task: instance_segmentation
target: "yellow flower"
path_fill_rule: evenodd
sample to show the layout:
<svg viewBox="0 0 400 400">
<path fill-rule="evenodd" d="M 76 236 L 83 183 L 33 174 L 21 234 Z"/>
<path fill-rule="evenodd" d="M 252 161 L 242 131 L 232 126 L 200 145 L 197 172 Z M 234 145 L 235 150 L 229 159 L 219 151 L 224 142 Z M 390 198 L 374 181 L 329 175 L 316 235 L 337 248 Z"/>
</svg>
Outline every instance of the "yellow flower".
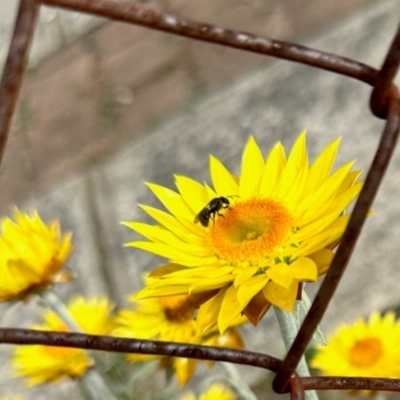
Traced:
<svg viewBox="0 0 400 400">
<path fill-rule="evenodd" d="M 343 324 L 334 335 L 328 338 L 328 344 L 326 347 L 318 346 L 317 352 L 311 362 L 312 366 L 321 370 L 324 375 L 337 376 L 347 376 L 393 378 L 400 378 L 400 322 L 395 320 L 395 316 L 394 312 L 388 312 L 383 316 L 374 311 L 370 316 L 367 322 L 362 319 L 358 319 L 354 324 L 350 325 Z"/>
<path fill-rule="evenodd" d="M 234 392 L 221 383 L 212 383 L 209 388 L 200 395 L 199 400 L 236 400 L 237 398 Z M 181 400 L 196 400 L 196 396 L 192 393 L 188 393 L 181 398 Z"/>
<path fill-rule="evenodd" d="M 16 376 L 29 378 L 27 384 L 31 387 L 43 383 L 57 382 L 68 377 L 75 378 L 80 378 L 93 363 L 87 352 L 81 349 L 63 347 L 36 345 L 29 345 L 31 346 L 16 347 L 14 351 L 14 356 L 12 361 Z M 81 328 L 83 332 L 90 334 L 105 335 L 110 334 L 115 327 L 113 319 L 110 317 L 113 307 L 106 298 L 95 298 L 88 300 L 81 297 L 77 297 L 69 303 L 68 309 L 72 317 Z M 32 326 L 32 328 L 37 330 L 66 332 L 70 331 L 61 319 L 54 313 L 48 310 L 44 314 L 44 323 Z"/>
<path fill-rule="evenodd" d="M 164 341 L 236 348 L 244 348 L 240 334 L 230 329 L 222 336 L 211 334 L 204 338 L 200 333 L 197 322 L 193 317 L 195 311 L 204 300 L 204 294 L 197 295 L 184 295 L 146 299 L 137 302 L 131 297 L 135 310 L 122 310 L 117 317 L 116 321 L 119 326 L 113 333 L 118 336 L 140 339 L 154 339 Z M 183 386 L 190 380 L 196 369 L 197 360 L 193 359 L 173 357 L 163 357 L 160 362 L 161 367 L 170 367 L 174 370 L 179 384 Z M 157 356 L 135 354 L 128 354 L 127 359 L 131 361 L 143 361 L 160 357 Z"/>
<path fill-rule="evenodd" d="M 359 194 L 362 184 L 355 182 L 362 171 L 350 171 L 355 162 L 349 162 L 331 173 L 341 139 L 336 140 L 321 153 L 313 164 L 309 166 L 306 144 L 306 135 L 304 131 L 296 141 L 290 154 L 287 158 L 282 144 L 278 143 L 273 147 L 268 157 L 264 158 L 254 138 L 250 138 L 244 150 L 240 177 L 236 177 L 229 172 L 220 161 L 211 156 L 210 161 L 211 178 L 214 189 L 183 176 L 175 176 L 179 193 L 155 184 L 147 185 L 171 214 L 146 206 L 140 206 L 161 225 L 156 226 L 135 222 L 124 222 L 128 226 L 150 240 L 132 242 L 127 245 L 148 251 L 171 260 L 169 264 L 154 271 L 148 278 L 148 284 L 139 294 L 137 299 L 152 297 L 206 292 L 217 290 L 217 294 L 199 309 L 198 319 L 206 319 L 204 326 L 211 326 L 214 320 L 222 333 L 243 312 L 255 326 L 272 304 L 291 312 L 302 281 L 317 281 L 318 277 L 327 271 L 334 255 L 332 250 L 340 240 L 350 217 L 344 210 Z"/>
<path fill-rule="evenodd" d="M 70 280 L 71 276 L 62 269 L 72 250 L 71 234 L 61 235 L 58 220 L 47 225 L 43 222 L 36 211 L 31 216 L 22 213 L 16 208 L 15 213 L 15 222 L 7 218 L 1 222 L 0 251 L 0 301 L 4 301 L 23 298 L 35 291 L 42 289 L 55 282 L 64 282 Z"/>
</svg>

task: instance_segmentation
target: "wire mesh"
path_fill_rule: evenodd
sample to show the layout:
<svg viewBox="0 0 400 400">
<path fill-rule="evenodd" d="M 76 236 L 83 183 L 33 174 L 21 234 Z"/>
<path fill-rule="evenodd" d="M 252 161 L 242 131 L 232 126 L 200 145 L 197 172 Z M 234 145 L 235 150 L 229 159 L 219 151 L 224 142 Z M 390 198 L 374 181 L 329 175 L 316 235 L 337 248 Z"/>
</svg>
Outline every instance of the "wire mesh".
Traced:
<svg viewBox="0 0 400 400">
<path fill-rule="evenodd" d="M 0 343 L 40 344 L 118 352 L 164 355 L 229 362 L 263 368 L 277 373 L 272 386 L 277 393 L 291 392 L 291 399 L 304 399 L 304 390 L 379 390 L 400 392 L 400 380 L 392 379 L 336 377 L 299 377 L 294 371 L 324 314 L 345 270 L 354 249 L 368 213 L 393 154 L 400 129 L 400 105 L 398 89 L 393 82 L 400 63 L 400 24 L 380 70 L 350 59 L 292 43 L 277 40 L 247 32 L 242 32 L 188 19 L 139 4 L 119 3 L 108 0 L 87 1 L 77 0 L 21 0 L 7 59 L 0 86 L 0 161 L 3 156 L 23 77 L 24 68 L 34 31 L 40 5 L 55 6 L 100 16 L 198 40 L 288 60 L 340 74 L 367 83 L 373 87 L 370 99 L 370 109 L 375 116 L 387 120 L 362 190 L 331 266 L 303 323 L 294 342 L 284 360 L 260 353 L 205 346 L 88 335 L 75 333 L 41 332 L 24 329 L 0 329 Z"/>
</svg>

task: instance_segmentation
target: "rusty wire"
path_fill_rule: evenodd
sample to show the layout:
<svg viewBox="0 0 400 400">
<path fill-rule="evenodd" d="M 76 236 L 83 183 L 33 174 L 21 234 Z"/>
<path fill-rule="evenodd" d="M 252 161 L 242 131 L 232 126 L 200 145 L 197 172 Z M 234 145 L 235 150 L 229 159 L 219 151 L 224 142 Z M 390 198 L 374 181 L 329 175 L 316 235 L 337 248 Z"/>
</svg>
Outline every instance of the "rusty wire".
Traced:
<svg viewBox="0 0 400 400">
<path fill-rule="evenodd" d="M 283 361 L 264 354 L 213 347 L 79 334 L 75 333 L 44 332 L 22 329 L 0 329 L 0 343 L 52 345 L 119 352 L 165 355 L 230 362 L 264 368 L 277 373 L 272 386 L 277 393 L 291 392 L 291 399 L 304 400 L 304 390 L 380 390 L 400 392 L 400 380 L 393 379 L 334 377 L 299 377 L 295 372 L 297 365 L 326 310 L 351 256 L 371 205 L 381 183 L 397 142 L 400 126 L 400 103 L 398 89 L 393 83 L 400 61 L 400 25 L 380 70 L 350 59 L 303 46 L 276 40 L 251 33 L 238 31 L 184 18 L 143 5 L 116 2 L 109 0 L 21 0 L 8 56 L 0 85 L 0 161 L 3 155 L 22 80 L 24 67 L 32 38 L 40 5 L 58 6 L 66 9 L 88 13 L 194 39 L 284 59 L 323 69 L 365 82 L 373 87 L 370 100 L 372 114 L 387 121 L 364 185 L 331 266 L 290 350 Z"/>
<path fill-rule="evenodd" d="M 10 127 L 22 81 L 23 74 L 29 48 L 33 38 L 33 34 L 35 26 L 39 8 L 35 0 L 30 0 L 26 1 L 21 1 L 11 42 L 8 55 L 0 84 L 0 163 L 3 157 Z"/>
</svg>

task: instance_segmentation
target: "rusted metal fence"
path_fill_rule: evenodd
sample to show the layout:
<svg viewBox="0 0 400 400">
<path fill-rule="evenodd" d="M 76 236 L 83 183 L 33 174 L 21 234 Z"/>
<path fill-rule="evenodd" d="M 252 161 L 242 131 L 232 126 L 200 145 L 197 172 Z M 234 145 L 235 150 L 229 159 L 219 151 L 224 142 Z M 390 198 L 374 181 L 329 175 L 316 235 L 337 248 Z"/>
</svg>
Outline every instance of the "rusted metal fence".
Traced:
<svg viewBox="0 0 400 400">
<path fill-rule="evenodd" d="M 41 5 L 55 6 L 100 16 L 198 40 L 297 62 L 343 75 L 371 85 L 370 109 L 375 116 L 387 120 L 381 138 L 363 188 L 330 268 L 292 346 L 283 361 L 265 354 L 197 345 L 189 345 L 146 340 L 139 340 L 87 335 L 75 333 L 43 332 L 24 329 L 0 329 L 0 343 L 51 345 L 118 352 L 129 352 L 223 361 L 263 368 L 276 373 L 272 388 L 278 393 L 291 392 L 291 399 L 303 399 L 305 390 L 325 390 L 329 389 L 344 390 L 379 390 L 400 392 L 400 380 L 390 379 L 335 377 L 299 377 L 294 371 L 324 314 L 349 261 L 374 198 L 380 185 L 396 145 L 400 126 L 400 101 L 398 89 L 393 83 L 400 61 L 400 24 L 380 71 L 354 60 L 291 43 L 285 42 L 247 32 L 242 32 L 184 18 L 168 13 L 164 13 L 144 5 L 121 3 L 109 0 L 21 0 L 14 31 L 0 87 L 0 161 L 3 156 L 11 123 L 22 81 L 24 69 L 38 14 Z"/>
</svg>

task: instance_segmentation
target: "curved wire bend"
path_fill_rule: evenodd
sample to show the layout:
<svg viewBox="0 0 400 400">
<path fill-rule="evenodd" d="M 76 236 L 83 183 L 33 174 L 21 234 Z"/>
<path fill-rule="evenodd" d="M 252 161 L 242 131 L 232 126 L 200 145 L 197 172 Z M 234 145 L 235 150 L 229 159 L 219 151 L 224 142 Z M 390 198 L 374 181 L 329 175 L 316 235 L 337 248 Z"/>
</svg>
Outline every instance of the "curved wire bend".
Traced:
<svg viewBox="0 0 400 400">
<path fill-rule="evenodd" d="M 393 81 L 398 71 L 400 60 L 400 23 L 389 50 L 380 70 L 379 71 L 370 100 L 370 108 L 373 114 L 379 118 L 386 119 L 388 115 L 388 107 L 391 99 L 399 96 L 398 89 L 393 83 Z"/>
</svg>

